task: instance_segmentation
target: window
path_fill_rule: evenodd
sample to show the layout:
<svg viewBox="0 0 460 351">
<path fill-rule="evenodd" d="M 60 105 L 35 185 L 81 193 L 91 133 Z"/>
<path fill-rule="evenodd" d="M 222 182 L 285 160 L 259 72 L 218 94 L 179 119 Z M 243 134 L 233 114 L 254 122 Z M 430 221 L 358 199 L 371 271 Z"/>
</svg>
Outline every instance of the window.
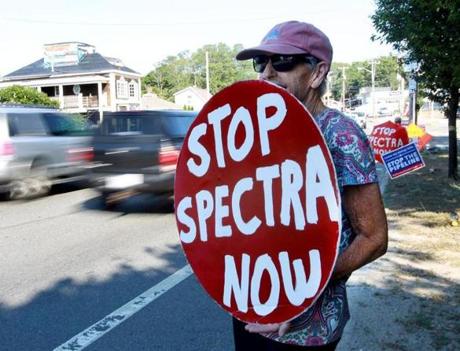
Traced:
<svg viewBox="0 0 460 351">
<path fill-rule="evenodd" d="M 109 134 L 117 134 L 122 135 L 133 134 L 158 134 L 160 129 L 159 122 L 160 124 L 160 120 L 154 116 L 142 115 L 128 115 L 130 114 L 116 115 L 116 114 L 112 116 L 108 115 L 104 121 L 105 133 Z"/>
<path fill-rule="evenodd" d="M 129 97 L 136 97 L 136 88 L 137 84 L 133 81 L 132 80 L 129 84 Z"/>
<path fill-rule="evenodd" d="M 128 96 L 128 85 L 124 78 L 122 78 L 116 81 L 117 98 L 127 98 Z"/>
<path fill-rule="evenodd" d="M 181 137 L 185 136 L 190 126 L 195 118 L 195 115 L 187 114 L 189 115 L 165 116 L 162 117 L 162 125 L 164 130 L 167 135 L 174 138 Z"/>
<path fill-rule="evenodd" d="M 13 113 L 8 115 L 9 123 L 12 128 L 12 136 L 31 136 L 46 135 L 46 129 L 42 121 L 40 114 L 36 113 L 27 113 L 21 114 L 17 113 Z"/>
<path fill-rule="evenodd" d="M 89 131 L 85 130 L 84 122 L 82 120 L 58 113 L 44 113 L 43 116 L 51 134 L 56 136 L 69 135 L 88 135 Z"/>
</svg>

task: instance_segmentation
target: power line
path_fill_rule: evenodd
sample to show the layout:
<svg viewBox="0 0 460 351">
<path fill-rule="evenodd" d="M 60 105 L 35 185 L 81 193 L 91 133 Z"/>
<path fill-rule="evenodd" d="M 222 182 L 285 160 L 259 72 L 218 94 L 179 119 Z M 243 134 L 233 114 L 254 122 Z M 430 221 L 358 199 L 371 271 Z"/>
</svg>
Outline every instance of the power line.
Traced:
<svg viewBox="0 0 460 351">
<path fill-rule="evenodd" d="M 131 26 L 135 27 L 164 26 L 173 26 L 180 25 L 201 24 L 215 23 L 232 22 L 246 22 L 255 21 L 274 20 L 287 15 L 288 14 L 279 14 L 268 17 L 244 18 L 218 18 L 196 21 L 163 22 L 133 23 L 118 23 L 102 22 L 70 21 L 48 20 L 26 18 L 0 17 L 0 21 L 11 22 L 15 22 L 37 24 L 64 25 L 98 26 Z M 324 13 L 337 12 L 334 10 L 330 10 L 326 11 L 315 12 L 315 14 Z M 309 15 L 313 14 L 311 11 Z"/>
</svg>

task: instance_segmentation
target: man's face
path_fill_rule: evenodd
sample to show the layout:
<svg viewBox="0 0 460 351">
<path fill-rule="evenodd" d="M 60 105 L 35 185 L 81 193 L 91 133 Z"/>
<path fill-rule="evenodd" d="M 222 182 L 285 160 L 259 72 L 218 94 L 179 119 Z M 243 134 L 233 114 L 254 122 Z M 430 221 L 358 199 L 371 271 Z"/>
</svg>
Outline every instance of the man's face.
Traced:
<svg viewBox="0 0 460 351">
<path fill-rule="evenodd" d="M 259 79 L 274 83 L 284 88 L 302 102 L 305 103 L 309 92 L 311 88 L 312 68 L 306 63 L 298 63 L 292 70 L 285 72 L 277 72 L 269 61 L 263 72 L 259 74 Z"/>
</svg>

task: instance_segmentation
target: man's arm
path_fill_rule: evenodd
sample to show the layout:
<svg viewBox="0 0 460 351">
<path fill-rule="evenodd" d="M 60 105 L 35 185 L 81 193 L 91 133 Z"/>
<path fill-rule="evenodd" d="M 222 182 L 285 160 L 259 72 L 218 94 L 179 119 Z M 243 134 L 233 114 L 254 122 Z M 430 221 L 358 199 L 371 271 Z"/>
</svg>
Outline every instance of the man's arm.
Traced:
<svg viewBox="0 0 460 351">
<path fill-rule="evenodd" d="M 350 274 L 355 270 L 374 260 L 384 254 L 387 250 L 388 238 L 388 232 L 386 216 L 380 193 L 379 188 L 377 183 L 363 185 L 345 186 L 342 200 L 344 209 L 350 221 L 351 227 L 356 234 L 355 238 L 348 248 L 338 257 L 332 279 L 337 279 L 342 278 Z"/>
<path fill-rule="evenodd" d="M 345 251 L 338 257 L 332 279 L 338 279 L 346 276 L 350 274 L 355 270 L 376 259 L 385 253 L 387 248 L 388 238 L 387 221 L 378 185 L 377 183 L 344 187 L 344 194 L 342 199 L 344 209 L 348 217 L 353 230 L 356 234 L 355 239 Z M 253 323 L 246 325 L 245 329 L 250 332 L 255 333 L 264 333 L 277 332 L 281 336 L 288 332 L 290 327 L 289 322 L 265 325 Z"/>
</svg>

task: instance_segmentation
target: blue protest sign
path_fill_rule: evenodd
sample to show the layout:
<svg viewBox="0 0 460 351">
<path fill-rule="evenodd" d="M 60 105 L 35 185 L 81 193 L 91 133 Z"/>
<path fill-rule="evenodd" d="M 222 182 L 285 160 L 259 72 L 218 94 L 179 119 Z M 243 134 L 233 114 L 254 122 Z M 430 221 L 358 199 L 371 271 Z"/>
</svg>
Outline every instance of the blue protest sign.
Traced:
<svg viewBox="0 0 460 351">
<path fill-rule="evenodd" d="M 424 167 L 425 165 L 423 160 L 415 144 L 416 143 L 410 143 L 392 151 L 382 154 L 382 160 L 392 180 L 393 179 L 408 173 Z"/>
</svg>

